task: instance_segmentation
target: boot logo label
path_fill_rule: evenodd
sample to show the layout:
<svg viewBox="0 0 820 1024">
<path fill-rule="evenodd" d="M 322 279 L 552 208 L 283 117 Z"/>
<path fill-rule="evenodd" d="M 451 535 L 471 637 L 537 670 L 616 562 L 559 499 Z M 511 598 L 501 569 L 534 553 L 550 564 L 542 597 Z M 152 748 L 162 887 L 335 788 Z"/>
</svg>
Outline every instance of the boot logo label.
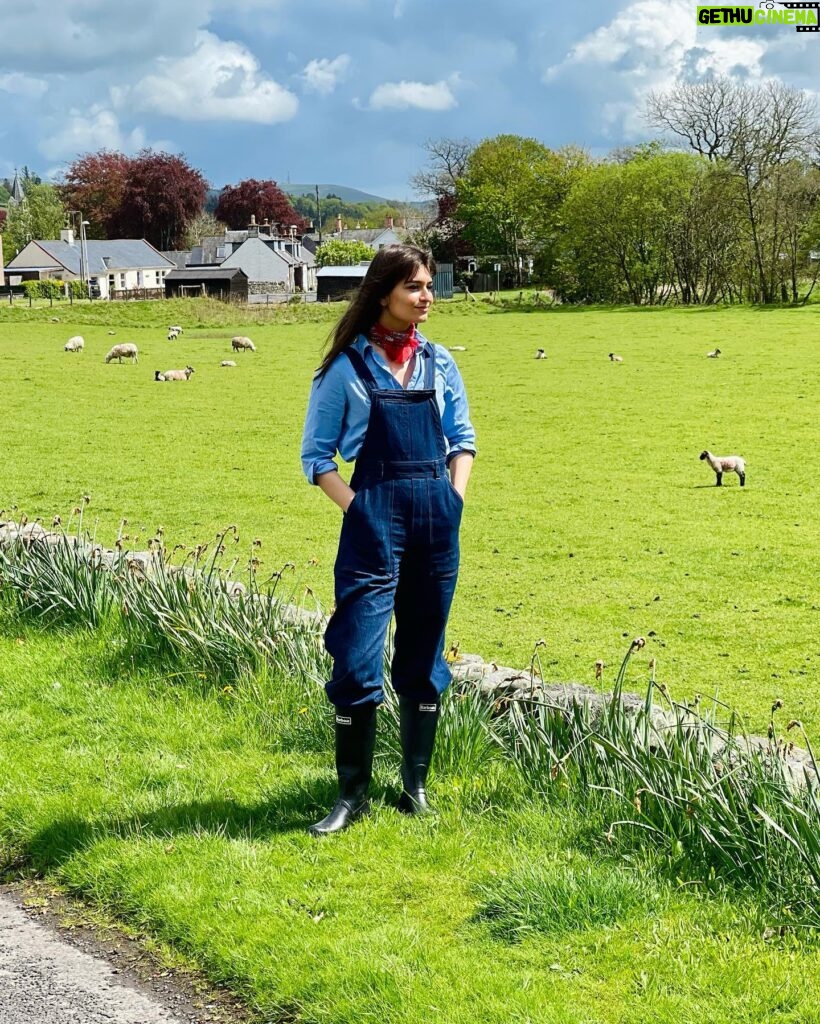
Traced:
<svg viewBox="0 0 820 1024">
<path fill-rule="evenodd" d="M 352 718 L 347 716 L 336 715 L 335 720 L 337 724 L 342 725 L 352 725 Z"/>
<path fill-rule="evenodd" d="M 437 712 L 437 704 L 419 704 L 419 712 Z"/>
</svg>

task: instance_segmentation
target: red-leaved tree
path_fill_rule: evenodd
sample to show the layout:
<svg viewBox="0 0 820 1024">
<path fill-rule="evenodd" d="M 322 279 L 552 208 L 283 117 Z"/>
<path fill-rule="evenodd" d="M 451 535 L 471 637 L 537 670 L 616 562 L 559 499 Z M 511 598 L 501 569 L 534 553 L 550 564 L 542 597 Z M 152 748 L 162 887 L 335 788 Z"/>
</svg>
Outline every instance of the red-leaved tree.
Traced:
<svg viewBox="0 0 820 1024">
<path fill-rule="evenodd" d="M 131 160 L 120 204 L 114 216 L 111 227 L 115 235 L 126 238 L 144 238 L 161 251 L 178 249 L 183 246 L 188 223 L 201 211 L 205 200 L 208 184 L 202 173 L 191 167 L 183 157 L 145 149 Z"/>
<path fill-rule="evenodd" d="M 87 153 L 77 158 L 67 169 L 64 181 L 57 189 L 65 208 L 79 211 L 88 222 L 87 234 L 88 238 L 104 239 L 110 237 L 117 213 L 122 202 L 132 158 L 120 152 L 102 150 L 95 153 Z"/>
<path fill-rule="evenodd" d="M 304 233 L 309 227 L 309 222 L 298 214 L 293 208 L 287 196 L 273 180 L 246 179 L 235 186 L 227 185 L 221 191 L 215 213 L 217 219 L 227 224 L 229 228 L 237 230 L 246 228 L 250 222 L 251 215 L 255 216 L 257 224 L 266 219 L 273 224 L 279 224 L 285 233 L 292 224 L 296 226 L 299 233 Z"/>
</svg>

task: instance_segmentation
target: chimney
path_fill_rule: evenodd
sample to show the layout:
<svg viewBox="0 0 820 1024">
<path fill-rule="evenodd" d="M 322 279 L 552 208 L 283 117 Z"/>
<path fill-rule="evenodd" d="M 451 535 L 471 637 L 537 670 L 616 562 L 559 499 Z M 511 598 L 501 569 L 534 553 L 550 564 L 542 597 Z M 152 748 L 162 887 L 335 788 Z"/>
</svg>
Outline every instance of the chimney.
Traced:
<svg viewBox="0 0 820 1024">
<path fill-rule="evenodd" d="M 388 229 L 394 229 L 394 218 L 391 216 L 386 216 L 385 219 L 384 227 Z"/>
<path fill-rule="evenodd" d="M 262 223 L 260 227 L 260 235 L 265 235 L 268 237 L 270 237 L 272 233 L 270 222 L 268 218 L 265 218 Z"/>
<path fill-rule="evenodd" d="M 342 219 L 340 214 L 338 214 L 336 220 L 336 232 L 341 234 L 342 230 Z"/>
<path fill-rule="evenodd" d="M 259 226 L 256 222 L 256 218 L 254 214 L 251 214 L 250 218 L 250 222 L 247 231 L 248 237 L 259 237 Z"/>
<path fill-rule="evenodd" d="M 63 228 L 60 232 L 60 240 L 64 242 L 70 246 L 74 246 L 75 242 L 74 236 L 74 232 L 72 228 Z"/>
</svg>

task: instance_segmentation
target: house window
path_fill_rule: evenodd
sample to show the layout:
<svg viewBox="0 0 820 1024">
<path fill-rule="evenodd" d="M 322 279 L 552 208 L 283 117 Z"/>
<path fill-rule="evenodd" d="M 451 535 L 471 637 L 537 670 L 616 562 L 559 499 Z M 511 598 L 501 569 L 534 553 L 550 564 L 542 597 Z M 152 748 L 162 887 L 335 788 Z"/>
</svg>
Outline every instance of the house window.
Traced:
<svg viewBox="0 0 820 1024">
<path fill-rule="evenodd" d="M 126 287 L 126 277 L 125 273 L 119 273 L 119 288 L 123 291 Z"/>
</svg>

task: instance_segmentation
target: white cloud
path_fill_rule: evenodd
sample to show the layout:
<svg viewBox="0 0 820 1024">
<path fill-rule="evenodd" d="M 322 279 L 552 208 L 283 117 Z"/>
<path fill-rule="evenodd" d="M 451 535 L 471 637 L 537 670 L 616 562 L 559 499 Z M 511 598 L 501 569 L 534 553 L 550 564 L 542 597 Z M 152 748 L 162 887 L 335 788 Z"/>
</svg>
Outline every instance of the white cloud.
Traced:
<svg viewBox="0 0 820 1024">
<path fill-rule="evenodd" d="M 86 110 L 72 109 L 53 126 L 39 146 L 40 151 L 50 160 L 73 159 L 79 153 L 94 151 L 102 148 L 126 152 L 135 152 L 146 145 L 145 133 L 139 126 L 130 132 L 123 132 L 115 112 L 100 105 L 96 105 Z"/>
<path fill-rule="evenodd" d="M 311 60 L 305 67 L 301 76 L 305 83 L 305 88 L 323 95 L 329 95 L 334 91 L 337 85 L 345 76 L 350 66 L 351 60 L 349 54 L 342 54 L 332 60 L 327 58 Z"/>
<path fill-rule="evenodd" d="M 27 98 L 40 98 L 48 89 L 48 84 L 45 80 L 29 76 L 18 71 L 0 75 L 0 90 Z"/>
<path fill-rule="evenodd" d="M 298 100 L 295 95 L 264 74 L 256 57 L 240 43 L 222 40 L 210 32 L 199 31 L 194 52 L 179 60 L 157 59 L 159 73 L 146 76 L 130 91 L 129 102 L 137 109 L 187 121 L 221 120 L 270 124 L 291 119 L 298 109 Z"/>
<path fill-rule="evenodd" d="M 645 133 L 646 126 L 640 117 L 646 95 L 653 90 L 663 90 L 682 78 L 702 78 L 711 74 L 735 75 L 748 79 L 763 78 L 762 63 L 770 44 L 758 36 L 753 38 L 732 34 L 721 34 L 723 30 L 699 31 L 692 4 L 686 0 L 632 0 L 607 24 L 588 34 L 575 44 L 562 61 L 549 67 L 543 75 L 544 82 L 549 84 L 561 79 L 570 79 L 588 95 L 593 92 L 603 97 L 599 105 L 599 126 L 611 134 L 637 137 Z"/>
<path fill-rule="evenodd" d="M 446 111 L 458 105 L 450 84 L 457 84 L 459 77 L 456 73 L 448 79 L 431 84 L 408 81 L 382 83 L 371 93 L 368 106 L 374 110 L 417 108 L 430 111 Z"/>
</svg>

